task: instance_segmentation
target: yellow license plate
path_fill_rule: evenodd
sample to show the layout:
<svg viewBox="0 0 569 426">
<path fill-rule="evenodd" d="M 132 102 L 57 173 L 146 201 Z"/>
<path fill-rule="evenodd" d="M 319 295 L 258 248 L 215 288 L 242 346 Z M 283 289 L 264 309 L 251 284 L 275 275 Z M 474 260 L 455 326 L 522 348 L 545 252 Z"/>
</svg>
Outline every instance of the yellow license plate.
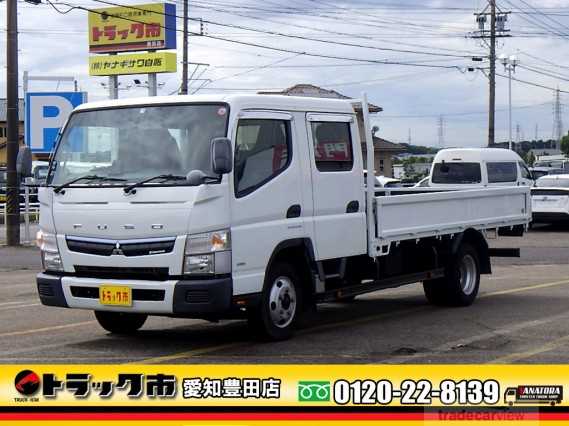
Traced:
<svg viewBox="0 0 569 426">
<path fill-rule="evenodd" d="M 0 195 L 0 202 L 4 202 L 6 201 L 6 197 L 4 195 Z"/>
<path fill-rule="evenodd" d="M 104 305 L 121 306 L 132 306 L 132 291 L 130 287 L 124 286 L 103 285 L 99 289 L 99 302 Z"/>
</svg>

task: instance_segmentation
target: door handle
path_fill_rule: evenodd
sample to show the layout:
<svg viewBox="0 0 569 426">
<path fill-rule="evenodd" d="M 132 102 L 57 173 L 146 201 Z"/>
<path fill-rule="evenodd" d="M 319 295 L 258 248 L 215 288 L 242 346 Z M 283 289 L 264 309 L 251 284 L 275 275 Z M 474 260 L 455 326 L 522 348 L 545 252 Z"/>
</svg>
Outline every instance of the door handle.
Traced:
<svg viewBox="0 0 569 426">
<path fill-rule="evenodd" d="M 300 217 L 301 213 L 301 206 L 298 204 L 293 204 L 295 205 L 290 206 L 287 211 L 286 214 L 286 218 L 295 218 Z"/>
<path fill-rule="evenodd" d="M 359 211 L 359 203 L 357 200 L 353 200 L 348 203 L 346 209 L 346 213 L 354 213 Z"/>
</svg>

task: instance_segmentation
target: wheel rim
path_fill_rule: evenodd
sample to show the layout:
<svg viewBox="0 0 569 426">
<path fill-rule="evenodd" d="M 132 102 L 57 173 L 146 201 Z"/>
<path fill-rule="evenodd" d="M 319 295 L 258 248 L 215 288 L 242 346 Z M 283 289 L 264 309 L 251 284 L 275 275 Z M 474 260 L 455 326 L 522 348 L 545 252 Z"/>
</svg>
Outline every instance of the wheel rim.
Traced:
<svg viewBox="0 0 569 426">
<path fill-rule="evenodd" d="M 473 292 L 476 285 L 477 273 L 477 268 L 475 260 L 471 255 L 467 254 L 462 258 L 459 269 L 460 277 L 460 281 L 463 293 L 467 295 L 471 294 Z"/>
<path fill-rule="evenodd" d="M 296 310 L 297 300 L 295 289 L 293 283 L 288 277 L 280 276 L 273 281 L 269 297 L 269 310 L 272 323 L 279 328 L 285 328 L 293 321 Z"/>
</svg>

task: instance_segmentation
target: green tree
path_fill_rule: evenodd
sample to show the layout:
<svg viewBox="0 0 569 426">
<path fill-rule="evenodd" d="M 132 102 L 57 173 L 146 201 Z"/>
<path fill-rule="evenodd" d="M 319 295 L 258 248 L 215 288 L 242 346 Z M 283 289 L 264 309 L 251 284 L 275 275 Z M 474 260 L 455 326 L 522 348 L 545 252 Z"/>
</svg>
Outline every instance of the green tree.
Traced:
<svg viewBox="0 0 569 426">
<path fill-rule="evenodd" d="M 567 156 L 569 156 L 569 134 L 566 135 L 561 138 L 561 140 L 560 147 L 562 152 Z"/>
</svg>

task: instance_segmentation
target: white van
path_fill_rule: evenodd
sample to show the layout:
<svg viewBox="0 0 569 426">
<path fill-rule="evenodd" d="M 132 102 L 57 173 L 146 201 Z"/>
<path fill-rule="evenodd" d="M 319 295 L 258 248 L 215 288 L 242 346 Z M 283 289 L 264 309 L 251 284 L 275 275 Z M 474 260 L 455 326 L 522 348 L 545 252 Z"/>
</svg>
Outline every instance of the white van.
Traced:
<svg viewBox="0 0 569 426">
<path fill-rule="evenodd" d="M 533 182 L 531 174 L 525 163 L 518 154 L 511 150 L 494 148 L 463 148 L 459 149 L 444 149 L 438 152 L 434 159 L 429 179 L 429 187 L 458 187 L 463 189 L 493 186 L 532 186 Z"/>
</svg>

